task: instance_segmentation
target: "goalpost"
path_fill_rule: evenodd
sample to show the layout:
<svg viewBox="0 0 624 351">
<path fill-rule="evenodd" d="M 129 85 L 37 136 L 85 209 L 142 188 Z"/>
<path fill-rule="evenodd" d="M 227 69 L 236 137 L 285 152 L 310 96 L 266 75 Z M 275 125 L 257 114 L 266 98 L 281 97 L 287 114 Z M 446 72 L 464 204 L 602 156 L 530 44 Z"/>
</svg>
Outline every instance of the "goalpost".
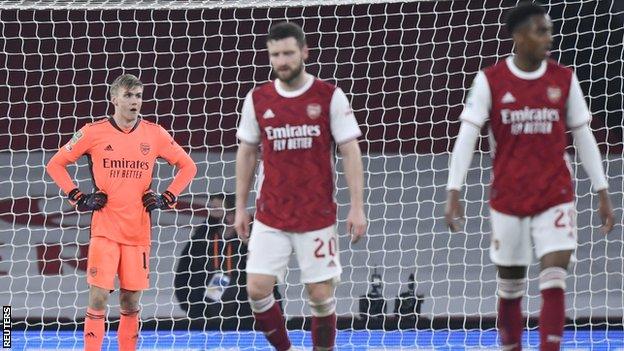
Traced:
<svg viewBox="0 0 624 351">
<path fill-rule="evenodd" d="M 206 222 L 208 194 L 234 192 L 235 134 L 243 99 L 251 88 L 271 78 L 264 38 L 270 25 L 287 19 L 303 25 L 310 49 L 307 71 L 342 88 L 349 98 L 363 133 L 360 143 L 364 156 L 366 209 L 370 224 L 365 241 L 351 246 L 343 228 L 348 206 L 348 192 L 337 156 L 340 251 L 344 272 L 336 292 L 339 329 L 370 332 L 368 340 L 339 336 L 338 350 L 371 343 L 375 329 L 428 331 L 439 337 L 417 341 L 403 333 L 387 331 L 392 347 L 491 347 L 496 337 L 471 339 L 470 332 L 494 332 L 496 319 L 495 268 L 488 256 L 489 232 L 487 200 L 491 166 L 485 139 L 480 143 L 462 194 L 467 216 L 466 232 L 449 234 L 443 217 L 448 158 L 459 127 L 458 117 L 470 85 L 477 71 L 509 55 L 513 46 L 504 29 L 504 12 L 517 1 L 450 1 L 170 1 L 155 0 L 143 2 L 100 1 L 0 2 L 0 139 L 0 287 L 0 303 L 12 307 L 13 329 L 23 331 L 25 347 L 40 348 L 59 340 L 79 348 L 88 293 L 85 273 L 90 214 L 76 214 L 43 169 L 47 161 L 81 126 L 112 113 L 107 88 L 122 72 L 135 74 L 145 83 L 143 117 L 162 125 L 193 156 L 199 171 L 190 188 L 181 195 L 179 209 L 153 215 L 150 287 L 141 298 L 142 342 L 196 331 L 238 331 L 260 344 L 263 335 L 252 334 L 250 317 L 227 316 L 222 319 L 187 316 L 176 296 L 175 279 L 180 258 L 196 227 Z M 624 319 L 624 241 L 622 231 L 622 150 L 624 66 L 624 6 L 616 1 L 560 0 L 544 5 L 553 20 L 555 40 L 552 57 L 575 70 L 594 117 L 591 126 L 601 149 L 616 215 L 616 228 L 607 238 L 598 233 L 597 199 L 591 192 L 589 179 L 575 159 L 579 244 L 567 283 L 566 308 L 569 347 L 585 345 L 583 330 L 621 330 Z M 310 314 L 296 264 L 291 262 L 286 284 L 279 287 L 290 331 L 305 331 Z M 529 269 L 529 285 L 524 307 L 528 329 L 534 328 L 540 305 L 536 266 Z M 408 291 L 410 274 L 414 276 L 414 291 L 403 296 L 421 295 L 417 317 L 414 306 L 395 310 L 399 295 Z M 174 175 L 168 165 L 160 162 L 152 188 L 163 191 Z M 90 177 L 85 159 L 68 170 L 84 189 L 88 188 Z M 108 317 L 110 332 L 116 330 L 119 309 L 116 291 L 109 299 Z M 373 290 L 373 278 L 380 299 L 360 299 Z M 436 332 L 463 331 L 458 340 Z M 225 348 L 232 341 L 224 336 L 215 343 Z M 33 334 L 43 343 L 26 345 Z M 385 312 L 376 309 L 385 300 Z"/>
</svg>

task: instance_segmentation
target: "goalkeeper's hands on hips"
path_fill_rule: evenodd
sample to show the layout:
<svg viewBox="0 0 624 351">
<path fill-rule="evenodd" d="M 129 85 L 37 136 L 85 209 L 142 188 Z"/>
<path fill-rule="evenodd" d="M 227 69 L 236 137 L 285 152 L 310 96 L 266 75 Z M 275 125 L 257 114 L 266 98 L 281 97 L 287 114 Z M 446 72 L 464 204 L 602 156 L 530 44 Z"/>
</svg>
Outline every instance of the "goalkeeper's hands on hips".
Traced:
<svg viewBox="0 0 624 351">
<path fill-rule="evenodd" d="M 68 197 L 70 203 L 76 207 L 78 211 L 95 211 L 99 210 L 104 207 L 107 201 L 107 195 L 101 191 L 97 191 L 93 193 L 89 194 L 85 194 L 81 192 L 78 188 L 75 188 L 69 192 Z"/>
<path fill-rule="evenodd" d="M 176 196 L 171 193 L 170 191 L 166 191 L 159 195 L 150 190 L 144 194 L 142 198 L 143 205 L 148 213 L 156 209 L 164 210 L 174 208 L 176 203 Z"/>
</svg>

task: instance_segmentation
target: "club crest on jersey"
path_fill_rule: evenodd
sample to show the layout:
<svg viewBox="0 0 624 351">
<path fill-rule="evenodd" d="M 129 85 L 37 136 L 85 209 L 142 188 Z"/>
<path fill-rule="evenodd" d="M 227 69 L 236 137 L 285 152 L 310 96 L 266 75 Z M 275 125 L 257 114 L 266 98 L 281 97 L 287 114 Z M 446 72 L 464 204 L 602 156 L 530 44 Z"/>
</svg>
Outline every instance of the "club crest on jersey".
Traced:
<svg viewBox="0 0 624 351">
<path fill-rule="evenodd" d="M 322 109 L 320 105 L 316 103 L 312 103 L 307 105 L 307 109 L 306 109 L 308 117 L 312 119 L 316 119 L 321 116 Z"/>
<path fill-rule="evenodd" d="M 558 103 L 562 95 L 562 92 L 560 88 L 555 86 L 551 86 L 547 88 L 547 96 L 549 100 L 553 103 Z"/>
<path fill-rule="evenodd" d="M 141 153 L 144 155 L 147 155 L 150 151 L 150 145 L 147 143 L 141 143 L 140 146 Z"/>
</svg>

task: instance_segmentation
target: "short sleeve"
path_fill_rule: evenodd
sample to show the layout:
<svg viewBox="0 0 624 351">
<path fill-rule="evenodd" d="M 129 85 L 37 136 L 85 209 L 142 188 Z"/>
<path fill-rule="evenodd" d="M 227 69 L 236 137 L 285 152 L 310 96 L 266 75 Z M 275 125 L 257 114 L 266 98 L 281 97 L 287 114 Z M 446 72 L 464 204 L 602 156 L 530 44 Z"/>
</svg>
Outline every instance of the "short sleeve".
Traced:
<svg viewBox="0 0 624 351">
<path fill-rule="evenodd" d="M 89 125 L 86 125 L 74 133 L 72 137 L 63 147 L 59 149 L 59 153 L 68 161 L 72 163 L 78 160 L 83 154 L 88 154 L 93 142 L 93 137 L 92 133 L 89 133 Z"/>
<path fill-rule="evenodd" d="M 244 101 L 241 113 L 241 120 L 236 134 L 238 139 L 246 143 L 255 145 L 259 144 L 260 140 L 260 130 L 259 125 L 256 118 L 255 113 L 252 94 L 253 90 L 252 89 L 247 95 Z"/>
<path fill-rule="evenodd" d="M 177 164 L 181 157 L 185 157 L 187 154 L 182 148 L 165 129 L 158 125 L 159 130 L 158 151 L 158 156 L 164 159 L 171 165 Z"/>
<path fill-rule="evenodd" d="M 466 101 L 464 108 L 460 116 L 461 120 L 466 121 L 475 125 L 478 127 L 482 127 L 488 119 L 489 117 L 492 104 L 490 88 L 486 77 L 482 70 L 476 75 Z"/>
<path fill-rule="evenodd" d="M 335 143 L 339 145 L 348 141 L 358 138 L 362 134 L 348 100 L 344 92 L 340 88 L 336 88 L 332 97 L 330 105 L 330 129 Z"/>
<path fill-rule="evenodd" d="M 575 74 L 572 74 L 568 99 L 566 103 L 566 124 L 569 129 L 573 129 L 589 123 L 591 120 L 591 114 L 587 105 L 578 80 Z"/>
</svg>

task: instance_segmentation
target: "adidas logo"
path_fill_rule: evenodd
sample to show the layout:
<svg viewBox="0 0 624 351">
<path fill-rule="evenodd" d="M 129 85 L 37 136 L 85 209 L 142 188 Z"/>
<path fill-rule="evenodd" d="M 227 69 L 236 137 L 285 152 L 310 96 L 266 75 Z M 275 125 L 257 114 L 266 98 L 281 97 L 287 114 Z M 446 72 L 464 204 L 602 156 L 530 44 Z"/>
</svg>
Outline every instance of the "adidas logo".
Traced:
<svg viewBox="0 0 624 351">
<path fill-rule="evenodd" d="M 266 119 L 274 118 L 275 116 L 272 110 L 270 109 L 269 109 L 263 114 L 263 118 Z"/>
<path fill-rule="evenodd" d="M 332 262 L 331 260 L 327 266 L 328 267 L 335 267 L 336 265 L 336 264 L 332 259 Z"/>
<path fill-rule="evenodd" d="M 93 332 L 89 332 L 85 334 L 85 338 L 95 338 L 96 336 Z"/>
<path fill-rule="evenodd" d="M 104 150 L 107 151 L 114 151 L 111 145 L 109 144 L 110 145 L 106 146 Z"/>
<path fill-rule="evenodd" d="M 516 100 L 514 96 L 509 92 L 506 92 L 502 98 L 501 101 L 501 103 L 511 103 L 516 102 Z"/>
</svg>

